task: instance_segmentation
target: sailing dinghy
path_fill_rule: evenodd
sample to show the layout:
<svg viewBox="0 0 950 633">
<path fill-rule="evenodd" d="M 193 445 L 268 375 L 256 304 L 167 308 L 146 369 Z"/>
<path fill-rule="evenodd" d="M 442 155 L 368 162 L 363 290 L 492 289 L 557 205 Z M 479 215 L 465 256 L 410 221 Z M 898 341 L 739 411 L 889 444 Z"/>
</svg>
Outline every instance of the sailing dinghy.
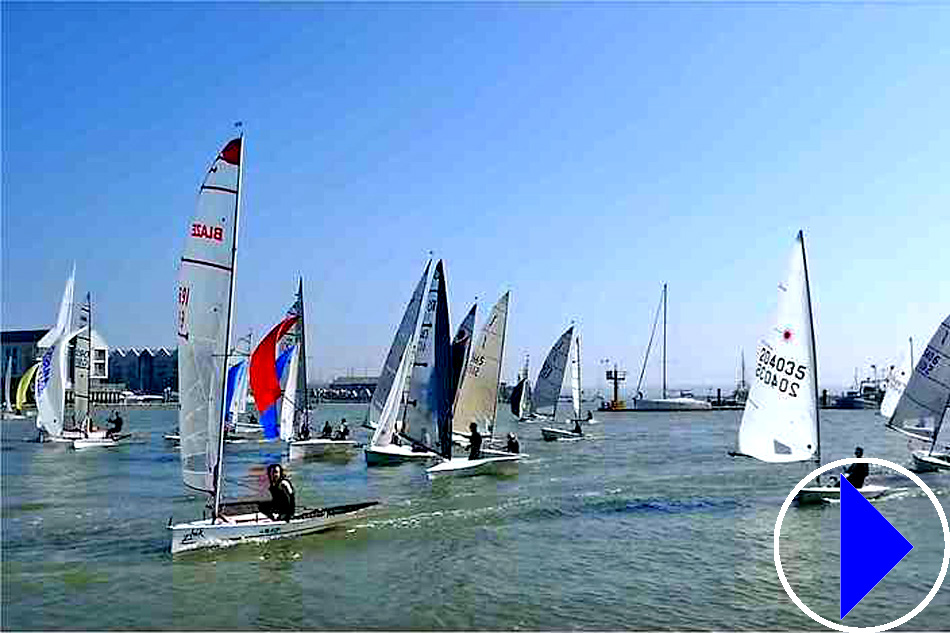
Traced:
<svg viewBox="0 0 950 633">
<path fill-rule="evenodd" d="M 468 438 L 470 425 L 473 421 L 479 428 L 487 431 L 483 446 L 491 444 L 498 400 L 498 386 L 504 349 L 509 298 L 510 293 L 506 292 L 495 305 L 481 331 L 477 343 L 472 349 L 457 393 L 451 417 L 451 427 L 446 426 L 442 434 Z M 505 453 L 500 451 L 482 450 L 484 457 L 473 460 L 462 457 L 452 457 L 453 440 L 443 441 L 441 454 L 445 461 L 426 470 L 430 479 L 445 477 L 460 477 L 480 475 L 508 475 L 517 473 L 518 462 L 526 455 Z"/>
<path fill-rule="evenodd" d="M 365 425 L 375 429 L 370 444 L 364 451 L 367 466 L 397 465 L 411 461 L 429 461 L 440 458 L 437 453 L 399 439 L 399 429 L 404 412 L 408 406 L 409 391 L 406 387 L 414 366 L 415 350 L 420 321 L 419 317 L 431 264 L 431 259 L 426 265 L 425 269 L 412 294 L 383 365 L 378 383 L 369 406 Z"/>
<path fill-rule="evenodd" d="M 916 365 L 886 423 L 887 428 L 902 433 L 923 444 L 926 448 L 913 450 L 911 454 L 916 470 L 927 471 L 950 469 L 950 436 L 947 431 L 950 424 L 945 423 L 950 402 L 950 315 L 938 327 Z M 928 434 L 917 429 L 933 429 Z"/>
<path fill-rule="evenodd" d="M 526 353 L 524 366 L 519 371 L 517 383 L 510 396 L 509 402 L 512 414 L 517 418 L 519 422 L 525 422 L 530 420 L 533 407 L 532 387 L 529 377 L 529 357 Z"/>
<path fill-rule="evenodd" d="M 245 504 L 226 504 L 223 499 L 225 403 L 231 336 L 243 149 L 243 136 L 228 143 L 215 160 L 201 186 L 196 216 L 188 228 L 188 235 L 181 263 L 178 296 L 178 341 L 181 400 L 179 415 L 180 445 L 183 482 L 188 488 L 208 494 L 212 517 L 169 526 L 172 553 L 236 543 L 294 537 L 321 531 L 364 516 L 376 501 L 303 511 L 288 521 L 275 521 Z"/>
<path fill-rule="evenodd" d="M 791 255 L 787 280 L 780 285 L 776 324 L 760 344 L 757 354 L 756 376 L 745 405 L 738 434 L 738 452 L 732 455 L 752 457 L 767 463 L 781 463 L 813 461 L 821 465 L 819 409 L 814 329 L 803 234 L 800 230 Z M 839 487 L 815 485 L 803 489 L 795 500 L 800 504 L 839 499 Z M 887 491 L 886 487 L 866 484 L 858 490 L 867 498 L 879 497 Z"/>
<path fill-rule="evenodd" d="M 577 335 L 571 348 L 571 358 L 570 362 L 571 370 L 572 417 L 567 421 L 571 424 L 569 429 L 546 427 L 541 428 L 542 438 L 546 441 L 569 440 L 578 440 L 584 437 L 582 432 L 578 433 L 573 429 L 580 428 L 580 423 L 591 420 L 591 418 L 581 418 L 582 389 L 581 383 L 580 336 Z"/>
</svg>

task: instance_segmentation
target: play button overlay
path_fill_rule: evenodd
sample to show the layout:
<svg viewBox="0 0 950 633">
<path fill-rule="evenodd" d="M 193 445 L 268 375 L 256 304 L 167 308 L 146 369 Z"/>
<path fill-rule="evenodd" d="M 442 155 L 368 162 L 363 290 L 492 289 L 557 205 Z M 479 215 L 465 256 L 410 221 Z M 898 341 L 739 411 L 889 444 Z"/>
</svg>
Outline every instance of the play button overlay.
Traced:
<svg viewBox="0 0 950 633">
<path fill-rule="evenodd" d="M 840 615 L 842 619 L 911 551 L 914 546 L 842 475 L 840 481 Z"/>
<path fill-rule="evenodd" d="M 780 582 L 793 603 L 813 620 L 831 629 L 851 633 L 879 633 L 904 624 L 920 613 L 934 598 L 945 578 L 950 564 L 950 529 L 945 512 L 932 490 L 915 474 L 898 464 L 878 458 L 850 458 L 832 462 L 811 472 L 796 485 L 786 498 L 777 516 L 773 537 L 773 558 Z M 895 471 L 908 478 L 924 491 L 936 510 L 941 524 L 944 543 L 942 563 L 935 583 L 921 602 L 912 610 L 896 620 L 875 626 L 861 627 L 849 626 L 823 618 L 805 605 L 792 588 L 783 570 L 780 554 L 780 542 L 782 522 L 799 493 L 813 482 L 817 476 L 854 463 L 874 464 Z M 841 531 L 840 536 L 840 615 L 842 619 L 914 548 L 861 493 L 845 480 L 841 483 L 840 496 Z M 875 593 L 868 600 L 883 599 Z"/>
</svg>

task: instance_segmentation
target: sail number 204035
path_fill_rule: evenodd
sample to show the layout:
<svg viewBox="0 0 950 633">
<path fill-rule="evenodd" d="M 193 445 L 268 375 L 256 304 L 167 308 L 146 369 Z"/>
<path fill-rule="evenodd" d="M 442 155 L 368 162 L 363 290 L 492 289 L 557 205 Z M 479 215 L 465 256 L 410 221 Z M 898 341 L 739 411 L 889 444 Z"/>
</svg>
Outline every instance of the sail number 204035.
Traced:
<svg viewBox="0 0 950 633">
<path fill-rule="evenodd" d="M 800 381 L 804 380 L 807 370 L 806 365 L 797 362 L 774 354 L 768 347 L 763 347 L 759 350 L 756 368 L 756 378 L 766 385 L 792 397 L 797 397 L 801 388 Z"/>
</svg>

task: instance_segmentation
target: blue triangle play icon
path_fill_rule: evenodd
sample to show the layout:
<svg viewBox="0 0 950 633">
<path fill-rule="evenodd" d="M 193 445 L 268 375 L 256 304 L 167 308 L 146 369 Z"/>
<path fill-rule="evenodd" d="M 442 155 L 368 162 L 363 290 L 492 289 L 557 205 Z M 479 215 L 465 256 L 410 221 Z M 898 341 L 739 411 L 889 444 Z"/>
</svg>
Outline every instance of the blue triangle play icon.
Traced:
<svg viewBox="0 0 950 633">
<path fill-rule="evenodd" d="M 914 548 L 861 493 L 842 476 L 840 486 L 840 618 L 842 619 Z"/>
</svg>

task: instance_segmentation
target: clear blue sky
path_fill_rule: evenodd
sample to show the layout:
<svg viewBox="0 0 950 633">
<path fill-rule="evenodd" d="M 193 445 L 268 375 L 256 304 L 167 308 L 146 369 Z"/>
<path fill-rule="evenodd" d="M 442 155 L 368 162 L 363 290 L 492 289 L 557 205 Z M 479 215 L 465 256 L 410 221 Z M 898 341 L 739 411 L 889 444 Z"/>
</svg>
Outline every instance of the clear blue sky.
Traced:
<svg viewBox="0 0 950 633">
<path fill-rule="evenodd" d="M 946 176 L 950 145 L 950 8 L 932 5 L 682 4 L 95 4 L 7 4 L 2 18 L 2 316 L 4 329 L 51 326 L 71 263 L 77 261 L 77 296 L 92 291 L 102 331 L 112 346 L 174 346 L 178 260 L 201 178 L 238 119 L 246 123 L 247 145 L 235 332 L 262 335 L 290 306 L 298 272 L 306 277 L 310 365 L 325 378 L 351 367 L 377 371 L 429 250 L 446 259 L 453 329 L 478 295 L 480 320 L 504 289 L 512 289 L 505 377 L 512 379 L 524 352 L 530 352 L 535 374 L 545 353 L 573 318 L 582 328 L 587 385 L 601 383 L 599 358 L 617 359 L 636 377 L 663 281 L 670 284 L 670 380 L 673 385 L 732 384 L 741 347 L 749 360 L 768 324 L 796 230 L 805 229 L 815 303 L 821 382 L 829 386 L 850 383 L 854 367 L 896 360 L 912 334 L 921 348 L 950 308 L 950 179 Z"/>
</svg>

